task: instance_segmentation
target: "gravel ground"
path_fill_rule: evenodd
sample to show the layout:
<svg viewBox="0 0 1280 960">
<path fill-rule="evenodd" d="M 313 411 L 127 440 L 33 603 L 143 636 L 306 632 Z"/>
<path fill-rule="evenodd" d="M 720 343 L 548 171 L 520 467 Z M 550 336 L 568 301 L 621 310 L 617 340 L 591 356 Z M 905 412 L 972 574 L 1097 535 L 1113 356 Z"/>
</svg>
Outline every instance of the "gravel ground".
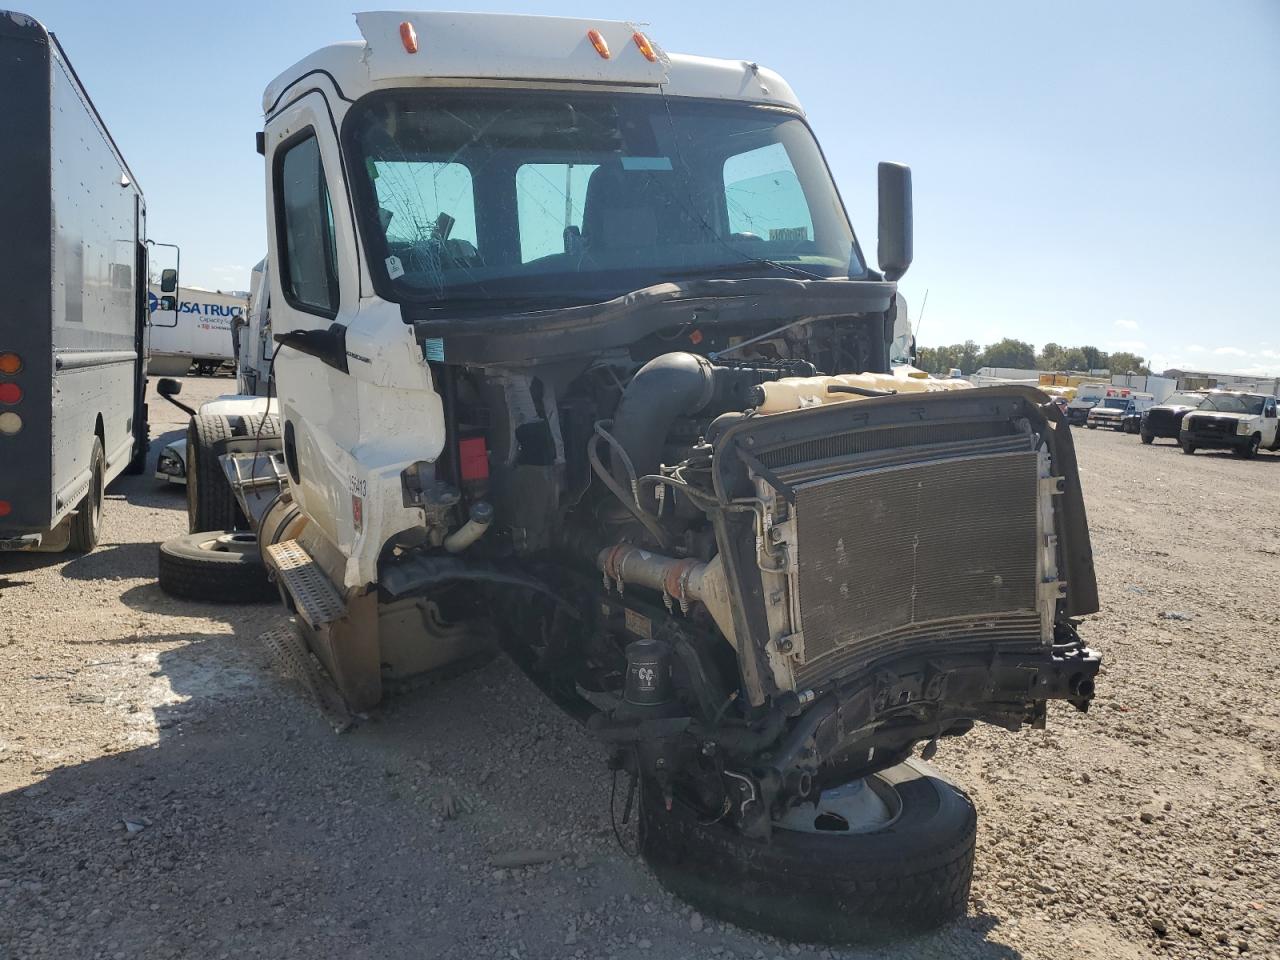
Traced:
<svg viewBox="0 0 1280 960">
<path fill-rule="evenodd" d="M 272 606 L 228 608 L 171 601 L 155 585 L 157 542 L 186 529 L 183 494 L 146 476 L 122 480 L 109 493 L 104 544 L 87 558 L 0 555 L 0 957 L 152 958 L 665 957 L 1105 958 L 1280 957 L 1280 621 L 1275 600 L 1280 568 L 1280 455 L 1246 462 L 1213 453 L 1188 458 L 1167 442 L 1144 448 L 1135 437 L 1076 432 L 1105 610 L 1084 628 L 1106 659 L 1092 713 L 1052 706 L 1048 732 L 982 731 L 943 745 L 935 762 L 971 792 L 979 809 L 978 865 L 968 917 L 936 935 L 869 952 L 834 952 L 760 937 L 701 917 L 663 892 L 641 864 L 618 850 L 608 821 L 609 783 L 600 749 L 505 662 L 394 697 L 375 717 L 340 736 L 276 673 L 258 637 L 282 621 Z M 155 399 L 152 431 L 178 437 L 183 416 Z M 231 390 L 230 380 L 187 380 L 188 403 Z"/>
</svg>

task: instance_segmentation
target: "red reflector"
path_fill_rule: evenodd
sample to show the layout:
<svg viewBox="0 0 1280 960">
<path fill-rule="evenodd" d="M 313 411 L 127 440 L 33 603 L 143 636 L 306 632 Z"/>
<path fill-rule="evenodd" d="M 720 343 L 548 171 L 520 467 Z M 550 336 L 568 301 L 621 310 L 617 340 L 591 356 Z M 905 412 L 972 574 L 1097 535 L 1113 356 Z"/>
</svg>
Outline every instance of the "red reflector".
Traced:
<svg viewBox="0 0 1280 960">
<path fill-rule="evenodd" d="M 11 512 L 12 507 L 9 501 L 4 500 L 0 500 L 0 517 L 8 516 Z"/>
<path fill-rule="evenodd" d="M 416 54 L 419 48 L 417 35 L 413 24 L 408 21 L 403 21 L 399 26 L 399 30 L 403 46 L 407 53 L 412 54 Z"/>
<path fill-rule="evenodd" d="M 489 478 L 489 468 L 486 445 L 483 437 L 464 438 L 459 441 L 460 476 L 463 481 L 470 481 L 483 480 Z"/>
<path fill-rule="evenodd" d="M 0 384 L 0 403 L 7 404 L 17 404 L 22 399 L 22 389 L 15 383 L 5 382 Z"/>
</svg>

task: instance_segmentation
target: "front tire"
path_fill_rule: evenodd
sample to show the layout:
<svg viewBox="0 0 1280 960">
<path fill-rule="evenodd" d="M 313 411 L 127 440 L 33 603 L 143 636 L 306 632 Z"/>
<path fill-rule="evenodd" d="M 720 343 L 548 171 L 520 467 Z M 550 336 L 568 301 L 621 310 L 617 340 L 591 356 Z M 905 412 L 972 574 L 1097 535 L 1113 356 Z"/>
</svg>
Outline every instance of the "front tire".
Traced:
<svg viewBox="0 0 1280 960">
<path fill-rule="evenodd" d="M 644 784 L 640 807 L 640 852 L 663 885 L 708 914 L 790 940 L 837 943 L 872 942 L 935 928 L 962 916 L 966 908 L 974 859 L 976 814 L 970 798 L 925 763 L 910 760 L 867 778 L 896 799 L 897 815 L 884 825 L 861 832 L 805 832 L 775 827 L 770 841 L 751 840 L 723 822 L 714 822 L 676 796 L 669 812 L 655 783 Z"/>
<path fill-rule="evenodd" d="M 1196 452 L 1196 446 L 1186 439 L 1182 439 L 1179 441 L 1183 454 L 1192 455 Z"/>
<path fill-rule="evenodd" d="M 219 460 L 226 451 L 230 441 L 237 438 L 259 438 L 265 451 L 279 443 L 280 430 L 279 419 L 276 415 L 237 417 L 234 425 L 231 417 L 216 415 L 196 415 L 189 421 L 187 436 L 187 494 L 189 531 L 245 529 L 248 524 Z"/>
<path fill-rule="evenodd" d="M 1236 455 L 1243 459 L 1253 459 L 1257 454 L 1261 445 L 1261 435 L 1256 433 L 1244 444 L 1236 447 L 1233 451 Z"/>
<path fill-rule="evenodd" d="M 101 440 L 95 435 L 91 456 L 91 477 L 89 489 L 76 508 L 76 513 L 70 524 L 68 551 L 87 554 L 99 544 L 102 525 L 102 513 L 105 489 L 105 457 Z"/>
<path fill-rule="evenodd" d="M 1141 442 L 1146 445 L 1151 445 L 1154 440 L 1154 435 L 1146 430 L 1140 430 L 1140 436 Z"/>
</svg>

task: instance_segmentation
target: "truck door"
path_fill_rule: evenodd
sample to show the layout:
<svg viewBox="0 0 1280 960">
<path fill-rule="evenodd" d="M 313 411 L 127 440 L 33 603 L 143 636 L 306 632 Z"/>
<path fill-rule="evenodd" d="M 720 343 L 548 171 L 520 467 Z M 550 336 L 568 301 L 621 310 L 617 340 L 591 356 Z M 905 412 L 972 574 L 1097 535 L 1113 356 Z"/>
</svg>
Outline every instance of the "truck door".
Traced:
<svg viewBox="0 0 1280 960">
<path fill-rule="evenodd" d="M 1277 442 L 1280 437 L 1280 419 L 1277 414 L 1277 400 L 1273 397 L 1265 400 L 1262 425 L 1262 438 L 1261 443 L 1262 447 L 1276 448 L 1279 444 Z"/>
<path fill-rule="evenodd" d="M 350 504 L 335 492 L 346 489 L 351 474 L 348 453 L 358 445 L 361 431 L 358 381 L 348 373 L 345 337 L 359 310 L 359 278 L 354 226 L 350 217 L 337 142 L 323 95 L 314 91 L 269 119 L 267 135 L 268 176 L 274 223 L 269 233 L 269 281 L 275 335 L 303 334 L 333 345 L 325 356 L 283 347 L 276 356 L 277 382 L 291 385 L 280 393 L 284 446 L 294 494 L 305 511 L 335 543 L 346 539 L 338 533 Z"/>
</svg>

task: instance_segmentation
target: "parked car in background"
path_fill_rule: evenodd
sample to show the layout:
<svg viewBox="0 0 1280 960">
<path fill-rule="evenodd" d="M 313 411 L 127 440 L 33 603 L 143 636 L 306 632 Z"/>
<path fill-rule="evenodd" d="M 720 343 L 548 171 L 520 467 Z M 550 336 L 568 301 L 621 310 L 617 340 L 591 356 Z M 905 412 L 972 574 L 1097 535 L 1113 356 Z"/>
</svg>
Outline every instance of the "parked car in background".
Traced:
<svg viewBox="0 0 1280 960">
<path fill-rule="evenodd" d="M 1179 391 L 1168 398 L 1162 403 L 1156 404 L 1142 414 L 1139 431 L 1143 444 L 1151 444 L 1157 438 L 1178 440 L 1183 417 L 1189 412 L 1198 408 L 1205 398 L 1206 391 Z"/>
<path fill-rule="evenodd" d="M 1066 412 L 1068 423 L 1077 426 L 1086 424 L 1089 411 L 1095 406 L 1106 396 L 1110 386 L 1104 382 L 1086 382 L 1078 385 L 1076 389 L 1076 396 L 1069 401 Z"/>
<path fill-rule="evenodd" d="M 1277 417 L 1277 401 L 1274 396 L 1239 392 L 1213 391 L 1208 393 L 1198 409 L 1185 414 L 1181 423 L 1180 442 L 1184 453 L 1193 454 L 1199 449 L 1229 449 L 1238 456 L 1250 459 L 1263 447 L 1271 451 L 1280 450 L 1280 421 Z"/>
<path fill-rule="evenodd" d="M 1150 394 L 1133 392 L 1125 388 L 1109 388 L 1100 402 L 1087 412 L 1086 426 L 1090 429 L 1095 429 L 1100 426 L 1110 428 L 1118 431 L 1136 428 L 1139 416 L 1154 404 L 1154 397 Z"/>
</svg>

